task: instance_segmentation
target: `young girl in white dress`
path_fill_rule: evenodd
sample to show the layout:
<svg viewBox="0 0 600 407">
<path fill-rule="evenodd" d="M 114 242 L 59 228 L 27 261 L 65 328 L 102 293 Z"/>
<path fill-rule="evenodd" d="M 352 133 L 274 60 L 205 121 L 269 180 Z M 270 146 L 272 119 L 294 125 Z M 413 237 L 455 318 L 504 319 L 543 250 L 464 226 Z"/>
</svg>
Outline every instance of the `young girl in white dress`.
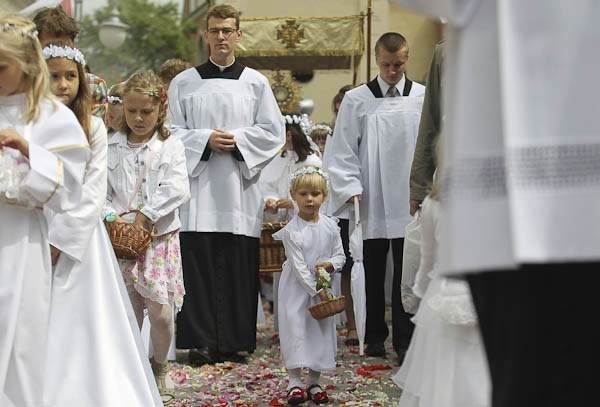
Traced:
<svg viewBox="0 0 600 407">
<path fill-rule="evenodd" d="M 48 226 L 53 220 L 43 212 L 50 208 L 57 214 L 75 209 L 81 197 L 84 172 L 89 155 L 89 147 L 86 137 L 73 113 L 50 94 L 48 70 L 44 61 L 33 22 L 21 17 L 0 15 L 0 340 L 0 406 L 43 406 L 44 373 L 52 275 L 50 245 L 66 253 L 76 250 L 79 242 L 65 239 L 55 240 L 48 235 Z"/>
<path fill-rule="evenodd" d="M 286 142 L 280 153 L 262 170 L 260 177 L 260 184 L 265 202 L 265 221 L 288 221 L 294 214 L 294 208 L 289 189 L 289 180 L 291 175 L 300 168 L 306 166 L 312 166 L 321 167 L 322 163 L 317 150 L 310 142 L 302 126 L 307 127 L 309 123 L 303 123 L 304 117 L 297 115 L 284 115 L 286 130 Z"/>
<path fill-rule="evenodd" d="M 340 271 L 345 261 L 345 257 L 337 224 L 334 220 L 319 213 L 319 209 L 328 193 L 326 174 L 318 167 L 303 167 L 293 174 L 290 183 L 291 196 L 298 208 L 298 212 L 283 229 L 273 235 L 275 239 L 282 240 L 285 250 L 286 256 L 279 288 L 279 333 L 282 357 L 289 376 L 288 392 L 287 396 L 289 404 L 296 405 L 308 400 L 320 405 L 329 401 L 326 391 L 318 384 L 321 372 L 335 370 L 336 336 L 334 318 L 314 319 L 309 312 L 309 307 L 319 302 L 316 289 L 316 271 L 321 267 L 331 273 Z M 308 369 L 308 378 L 306 386 L 301 377 L 303 367 Z"/>
<path fill-rule="evenodd" d="M 91 115 L 92 106 L 84 72 L 85 60 L 83 54 L 69 42 L 57 41 L 47 44 L 42 51 L 48 65 L 52 92 L 75 114 L 90 143 L 91 155 L 86 167 L 82 197 L 76 208 L 66 213 L 53 213 L 49 234 L 57 240 L 69 240 L 79 243 L 67 253 L 59 253 L 53 275 L 44 400 L 46 406 L 92 405 L 103 406 L 115 406 L 123 405 L 144 407 L 162 405 L 141 340 L 117 262 L 101 218 L 107 187 L 107 136 L 105 126 L 101 119 Z"/>
<path fill-rule="evenodd" d="M 413 321 L 416 327 L 403 364 L 393 379 L 403 390 L 399 406 L 404 407 L 490 407 L 490 380 L 476 316 L 468 285 L 465 281 L 445 278 L 437 273 L 437 266 L 440 231 L 440 205 L 435 190 L 424 200 L 421 210 L 421 258 L 420 267 L 415 278 L 414 293 L 422 299 Z"/>
<path fill-rule="evenodd" d="M 136 260 L 120 260 L 121 268 L 139 326 L 142 326 L 144 309 L 147 309 L 154 352 L 152 366 L 159 389 L 162 393 L 174 387 L 168 373 L 167 356 L 174 333 L 174 310 L 179 311 L 183 303 L 184 290 L 179 237 L 180 222 L 178 208 L 190 198 L 190 192 L 183 144 L 177 139 L 170 137 L 169 131 L 164 125 L 166 110 L 166 97 L 161 80 L 151 71 L 137 71 L 125 83 L 123 93 L 124 117 L 122 128 L 110 138 L 108 148 L 108 192 L 104 215 L 105 221 L 125 221 L 153 231 L 152 242 L 145 255 Z"/>
<path fill-rule="evenodd" d="M 123 106 L 122 95 L 124 84 L 122 83 L 117 83 L 108 90 L 107 97 L 106 114 L 105 112 L 104 120 L 109 138 L 115 132 L 119 131 L 122 125 L 123 115 Z"/>
</svg>

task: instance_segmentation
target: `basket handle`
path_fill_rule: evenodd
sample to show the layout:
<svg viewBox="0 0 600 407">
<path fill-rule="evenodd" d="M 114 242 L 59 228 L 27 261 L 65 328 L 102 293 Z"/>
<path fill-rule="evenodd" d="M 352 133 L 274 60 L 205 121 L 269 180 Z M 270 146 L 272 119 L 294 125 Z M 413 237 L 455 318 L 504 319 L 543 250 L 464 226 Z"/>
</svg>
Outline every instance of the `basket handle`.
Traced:
<svg viewBox="0 0 600 407">
<path fill-rule="evenodd" d="M 130 210 L 122 212 L 118 215 L 120 217 L 127 214 L 132 213 L 139 212 L 139 210 Z M 153 225 L 151 229 L 148 231 L 150 232 L 152 237 L 156 236 L 155 235 L 154 233 L 155 231 L 155 226 Z M 145 228 L 143 228 L 146 230 L 149 230 Z"/>
</svg>

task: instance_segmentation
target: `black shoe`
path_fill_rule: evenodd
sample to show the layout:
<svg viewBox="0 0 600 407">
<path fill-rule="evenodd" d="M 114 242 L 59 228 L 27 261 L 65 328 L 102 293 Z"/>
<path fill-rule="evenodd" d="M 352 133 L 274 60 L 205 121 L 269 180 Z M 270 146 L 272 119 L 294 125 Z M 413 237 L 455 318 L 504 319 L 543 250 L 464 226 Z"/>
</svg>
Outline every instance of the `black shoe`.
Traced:
<svg viewBox="0 0 600 407">
<path fill-rule="evenodd" d="M 374 343 L 368 344 L 365 350 L 365 354 L 368 356 L 375 357 L 385 357 L 386 355 L 385 347 L 383 342 L 378 342 Z"/>
<path fill-rule="evenodd" d="M 398 350 L 396 351 L 397 355 L 397 361 L 399 366 L 402 366 L 403 363 L 406 355 L 407 350 Z"/>
<path fill-rule="evenodd" d="M 228 362 L 238 363 L 242 364 L 247 362 L 247 357 L 236 352 L 226 352 L 228 353 L 214 351 L 210 351 L 211 358 L 217 363 Z"/>
<path fill-rule="evenodd" d="M 213 364 L 216 362 L 213 358 L 208 348 L 204 347 L 199 349 L 190 349 L 188 355 L 188 363 L 199 366 L 206 364 Z"/>
</svg>

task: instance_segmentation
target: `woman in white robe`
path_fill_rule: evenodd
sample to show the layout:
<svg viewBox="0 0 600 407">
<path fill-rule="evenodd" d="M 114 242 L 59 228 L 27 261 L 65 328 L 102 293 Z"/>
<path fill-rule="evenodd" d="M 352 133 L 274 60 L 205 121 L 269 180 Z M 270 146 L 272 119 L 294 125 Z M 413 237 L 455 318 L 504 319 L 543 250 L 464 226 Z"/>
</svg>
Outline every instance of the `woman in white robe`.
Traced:
<svg viewBox="0 0 600 407">
<path fill-rule="evenodd" d="M 91 121 L 81 123 L 84 130 L 89 123 L 89 140 L 91 147 L 91 157 L 86 168 L 82 197 L 77 207 L 67 213 L 51 214 L 49 235 L 78 242 L 79 246 L 68 255 L 60 255 L 53 274 L 50 316 L 48 335 L 48 352 L 45 365 L 46 383 L 44 390 L 44 405 L 53 407 L 77 405 L 110 407 L 125 405 L 135 407 L 163 406 L 160 398 L 141 339 L 117 261 L 101 217 L 107 190 L 107 132 L 102 120 L 91 115 L 88 110 L 78 110 L 73 107 L 86 103 L 87 83 L 79 81 L 79 87 L 71 87 L 60 79 L 76 70 L 80 78 L 85 78 L 81 56 L 78 50 L 57 43 L 43 49 L 51 75 L 51 87 L 54 93 L 79 116 L 87 114 Z"/>
<path fill-rule="evenodd" d="M 71 110 L 51 99 L 48 84 L 48 72 L 31 22 L 20 17 L 0 16 L 0 65 L 3 69 L 0 79 L 0 162 L 0 226 L 0 371 L 0 405 L 4 407 L 41 406 L 44 386 L 44 362 L 46 355 L 47 326 L 50 306 L 51 270 L 50 245 L 66 253 L 72 250 L 73 240 L 55 241 L 47 235 L 47 224 L 52 220 L 45 217 L 44 210 L 49 208 L 58 213 L 71 210 L 79 203 L 85 166 L 89 156 L 89 147 L 85 136 Z M 9 162 L 19 162 L 19 167 L 7 186 L 7 173 L 16 169 Z"/>
</svg>

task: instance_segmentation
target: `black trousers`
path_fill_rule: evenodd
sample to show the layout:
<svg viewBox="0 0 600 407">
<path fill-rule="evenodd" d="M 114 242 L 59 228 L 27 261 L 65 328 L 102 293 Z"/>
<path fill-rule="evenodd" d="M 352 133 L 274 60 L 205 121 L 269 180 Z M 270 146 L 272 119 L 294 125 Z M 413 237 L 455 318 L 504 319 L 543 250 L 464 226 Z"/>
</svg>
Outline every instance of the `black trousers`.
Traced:
<svg viewBox="0 0 600 407">
<path fill-rule="evenodd" d="M 390 239 L 372 239 L 364 240 L 363 247 L 366 287 L 366 303 L 367 313 L 365 343 L 371 343 L 384 342 L 389 334 L 389 330 L 385 320 L 385 282 L 387 254 L 391 243 L 392 249 L 394 268 L 392 295 L 392 334 L 393 346 L 396 352 L 405 351 L 408 347 L 415 326 L 409 319 L 413 316 L 405 312 L 401 300 L 401 287 L 403 248 L 404 238 Z"/>
<path fill-rule="evenodd" d="M 598 371 L 600 367 L 600 338 L 596 324 L 598 320 L 599 302 L 600 263 L 526 265 L 516 271 L 487 272 L 468 276 L 489 363 L 493 388 L 492 407 L 574 407 L 598 405 Z"/>
<path fill-rule="evenodd" d="M 341 271 L 342 274 L 347 274 L 351 273 L 351 270 L 354 263 L 351 255 L 349 249 L 349 219 L 339 219 L 338 225 L 340 229 L 340 233 L 343 249 L 346 257 L 346 261 Z"/>
<path fill-rule="evenodd" d="M 226 233 L 182 232 L 180 236 L 184 281 L 186 294 L 181 312 L 178 314 L 176 344 L 178 348 L 186 349 L 207 347 L 213 351 L 223 353 L 242 351 L 253 351 L 256 346 L 256 322 L 259 280 L 258 276 L 259 262 L 259 239 Z"/>
</svg>

